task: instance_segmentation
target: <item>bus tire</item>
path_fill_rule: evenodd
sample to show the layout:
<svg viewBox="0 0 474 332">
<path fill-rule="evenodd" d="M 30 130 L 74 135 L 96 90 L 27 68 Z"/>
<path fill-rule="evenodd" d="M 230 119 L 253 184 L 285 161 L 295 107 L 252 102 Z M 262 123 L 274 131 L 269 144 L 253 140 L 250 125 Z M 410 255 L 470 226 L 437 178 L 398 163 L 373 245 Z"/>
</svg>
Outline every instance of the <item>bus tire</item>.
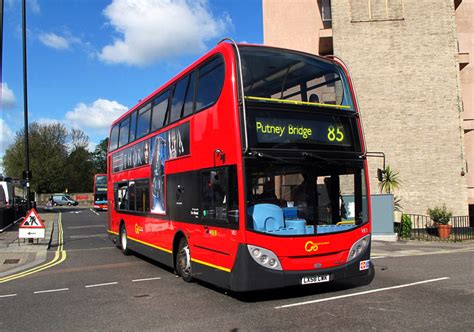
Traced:
<svg viewBox="0 0 474 332">
<path fill-rule="evenodd" d="M 124 222 L 121 226 L 120 230 L 120 234 L 119 239 L 120 248 L 124 255 L 128 255 L 130 254 L 130 250 L 128 248 L 128 242 L 126 228 Z"/>
<path fill-rule="evenodd" d="M 180 275 L 185 282 L 191 282 L 193 278 L 192 279 L 191 262 L 191 256 L 187 240 L 183 237 L 180 241 L 176 258 L 176 262 L 175 264 L 178 275 Z"/>
</svg>

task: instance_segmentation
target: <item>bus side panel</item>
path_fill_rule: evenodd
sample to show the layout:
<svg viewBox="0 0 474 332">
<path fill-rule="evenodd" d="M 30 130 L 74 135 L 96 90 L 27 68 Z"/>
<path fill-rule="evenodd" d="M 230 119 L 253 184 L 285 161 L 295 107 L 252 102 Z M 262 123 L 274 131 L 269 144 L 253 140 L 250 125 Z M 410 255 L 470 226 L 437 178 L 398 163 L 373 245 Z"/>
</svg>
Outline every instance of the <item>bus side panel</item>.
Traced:
<svg viewBox="0 0 474 332">
<path fill-rule="evenodd" d="M 169 267 L 173 268 L 173 256 L 171 253 L 161 250 L 155 248 L 145 244 L 137 242 L 132 240 L 133 241 L 129 241 L 129 248 L 133 251 L 137 253 L 141 254 L 153 260 L 163 264 Z"/>
<path fill-rule="evenodd" d="M 207 278 L 202 274 L 207 271 L 209 266 L 213 272 L 222 271 L 228 273 L 232 267 L 237 249 L 237 230 L 230 228 L 229 224 L 224 222 L 213 222 L 203 219 L 200 202 L 202 190 L 201 171 L 192 171 L 167 175 L 167 185 L 168 209 L 171 219 L 175 220 L 174 224 L 176 228 L 174 231 L 181 230 L 186 237 L 190 246 L 192 259 L 195 259 L 193 266 L 197 264 L 198 278 L 203 279 Z M 208 268 L 200 269 L 203 265 Z"/>
</svg>

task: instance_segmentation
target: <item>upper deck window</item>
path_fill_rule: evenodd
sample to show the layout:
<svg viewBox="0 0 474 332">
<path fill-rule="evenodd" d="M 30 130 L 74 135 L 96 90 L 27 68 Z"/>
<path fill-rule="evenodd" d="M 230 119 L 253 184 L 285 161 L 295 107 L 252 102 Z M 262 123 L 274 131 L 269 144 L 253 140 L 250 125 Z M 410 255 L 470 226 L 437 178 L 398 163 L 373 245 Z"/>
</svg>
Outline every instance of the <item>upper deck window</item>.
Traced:
<svg viewBox="0 0 474 332">
<path fill-rule="evenodd" d="M 135 140 L 136 136 L 136 125 L 137 111 L 135 111 L 131 114 L 130 121 L 130 134 L 129 141 L 132 142 Z"/>
<path fill-rule="evenodd" d="M 242 46 L 238 48 L 241 54 L 244 85 L 244 92 L 246 96 L 317 103 L 323 105 L 339 105 L 352 106 L 350 95 L 346 88 L 345 79 L 340 69 L 331 61 L 297 52 L 269 48 L 246 46 Z"/>
<path fill-rule="evenodd" d="M 163 127 L 167 109 L 168 109 L 169 91 L 166 91 L 166 92 L 157 97 L 154 101 L 153 111 L 152 112 L 152 131 L 159 129 Z"/>
<path fill-rule="evenodd" d="M 119 147 L 120 147 L 128 143 L 129 141 L 129 135 L 130 121 L 130 117 L 125 118 L 127 119 L 122 120 L 120 124 L 119 143 Z"/>
<path fill-rule="evenodd" d="M 193 113 L 194 107 L 194 101 L 195 87 L 196 75 L 196 71 L 195 71 L 191 74 L 190 78 L 190 82 L 189 82 L 185 100 L 184 102 L 183 117 L 185 117 Z"/>
<path fill-rule="evenodd" d="M 117 149 L 118 145 L 118 139 L 119 129 L 119 125 L 117 124 L 115 125 L 114 125 L 111 131 L 109 149 L 109 151 L 113 151 L 113 150 Z"/>
<path fill-rule="evenodd" d="M 137 139 L 144 136 L 150 132 L 150 127 L 151 109 L 150 104 L 148 104 L 138 111 L 137 127 L 136 132 L 136 137 Z"/>
<path fill-rule="evenodd" d="M 209 62 L 200 68 L 199 68 L 197 93 L 196 100 L 196 111 L 203 109 L 210 106 L 215 103 L 219 96 L 223 86 L 225 73 L 223 58 L 221 56 L 217 56 Z"/>
<path fill-rule="evenodd" d="M 188 84 L 189 80 L 189 76 L 186 76 L 185 78 L 179 81 L 176 85 L 173 96 L 171 106 L 170 114 L 168 122 L 171 123 L 180 119 L 183 107 Z"/>
</svg>

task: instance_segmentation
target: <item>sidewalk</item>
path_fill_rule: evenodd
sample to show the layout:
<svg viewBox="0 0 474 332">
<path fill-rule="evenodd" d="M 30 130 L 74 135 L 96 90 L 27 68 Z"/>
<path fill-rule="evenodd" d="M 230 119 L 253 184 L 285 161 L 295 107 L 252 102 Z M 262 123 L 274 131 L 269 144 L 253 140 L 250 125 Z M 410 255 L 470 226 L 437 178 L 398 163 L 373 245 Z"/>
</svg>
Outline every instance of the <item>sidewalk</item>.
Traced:
<svg viewBox="0 0 474 332">
<path fill-rule="evenodd" d="M 397 257 L 410 256 L 434 254 L 439 254 L 453 252 L 457 252 L 474 251 L 474 241 L 452 242 L 435 242 L 412 240 L 400 240 L 395 242 L 372 241 L 372 249 L 371 253 L 373 258 L 390 257 Z"/>
<path fill-rule="evenodd" d="M 21 220 L 12 226 L 0 233 L 0 278 L 4 277 L 35 266 L 40 264 L 47 259 L 47 251 L 51 243 L 53 231 L 57 226 L 58 213 L 54 212 L 41 212 L 41 208 L 38 212 L 46 227 L 45 230 L 45 238 L 39 240 L 34 239 L 34 243 L 29 243 L 27 238 L 18 240 L 18 230 Z"/>
</svg>

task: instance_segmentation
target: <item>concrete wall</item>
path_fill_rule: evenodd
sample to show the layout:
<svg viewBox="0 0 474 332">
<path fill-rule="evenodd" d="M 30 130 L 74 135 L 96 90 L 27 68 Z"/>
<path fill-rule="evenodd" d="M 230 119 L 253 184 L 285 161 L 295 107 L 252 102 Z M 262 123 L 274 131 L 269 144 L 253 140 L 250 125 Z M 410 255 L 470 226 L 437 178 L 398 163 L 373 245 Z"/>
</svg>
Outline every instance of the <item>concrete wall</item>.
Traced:
<svg viewBox="0 0 474 332">
<path fill-rule="evenodd" d="M 317 0 L 299 0 L 287 1 L 263 0 L 263 27 L 266 45 L 295 49 L 294 44 L 298 45 L 298 50 L 315 54 L 319 54 L 319 33 L 323 28 L 323 24 L 319 10 L 315 4 Z M 305 7 L 305 11 L 300 9 Z"/>
<path fill-rule="evenodd" d="M 77 201 L 78 201 L 79 205 L 91 205 L 93 204 L 93 200 L 94 198 L 93 193 L 69 193 L 70 196 Z M 44 205 L 49 199 L 53 194 L 38 194 L 36 198 L 37 204 L 40 205 Z"/>
<path fill-rule="evenodd" d="M 466 158 L 468 166 L 467 181 L 469 196 L 469 204 L 474 204 L 474 63 L 474 0 L 463 0 L 456 10 L 456 23 L 459 46 L 459 57 L 461 62 L 460 66 L 461 70 L 460 72 L 462 96 L 464 110 L 464 126 L 465 136 Z"/>
</svg>

